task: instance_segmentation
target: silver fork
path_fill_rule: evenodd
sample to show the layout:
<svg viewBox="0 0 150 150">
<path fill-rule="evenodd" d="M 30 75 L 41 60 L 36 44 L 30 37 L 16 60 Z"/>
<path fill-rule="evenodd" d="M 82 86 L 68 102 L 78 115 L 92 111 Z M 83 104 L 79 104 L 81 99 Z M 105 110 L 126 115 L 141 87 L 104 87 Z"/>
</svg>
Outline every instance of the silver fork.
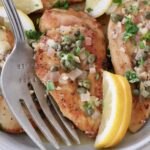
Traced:
<svg viewBox="0 0 150 150">
<path fill-rule="evenodd" d="M 37 132 L 33 127 L 31 123 L 28 119 L 23 109 L 21 104 L 21 100 L 23 100 L 31 115 L 35 123 L 40 130 L 48 141 L 57 149 L 59 148 L 59 144 L 41 117 L 36 107 L 30 94 L 30 91 L 28 87 L 29 82 L 31 84 L 37 97 L 39 103 L 45 115 L 50 123 L 64 141 L 67 146 L 71 145 L 71 141 L 67 136 L 63 129 L 55 118 L 47 103 L 47 100 L 45 96 L 45 88 L 37 78 L 35 74 L 34 69 L 33 50 L 29 46 L 26 40 L 20 20 L 15 8 L 11 0 L 2 0 L 3 3 L 12 26 L 15 38 L 15 44 L 14 48 L 12 52 L 8 58 L 2 70 L 1 77 L 1 84 L 3 94 L 11 110 L 17 119 L 20 124 L 28 135 L 35 143 L 40 149 L 44 150 L 46 149 L 44 144 L 39 136 Z M 74 140 L 75 140 L 79 145 L 80 141 L 76 132 L 72 127 L 72 125 L 63 118 L 61 113 L 54 102 L 51 102 L 61 120 L 68 131 Z"/>
</svg>

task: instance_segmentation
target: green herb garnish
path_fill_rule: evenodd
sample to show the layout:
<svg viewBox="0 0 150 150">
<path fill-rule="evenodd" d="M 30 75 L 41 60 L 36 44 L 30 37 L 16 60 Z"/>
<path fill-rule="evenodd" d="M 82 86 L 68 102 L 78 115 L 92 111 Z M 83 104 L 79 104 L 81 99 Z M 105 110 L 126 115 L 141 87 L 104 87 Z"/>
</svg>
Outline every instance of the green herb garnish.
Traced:
<svg viewBox="0 0 150 150">
<path fill-rule="evenodd" d="M 150 31 L 149 31 L 144 35 L 143 39 L 147 41 L 150 41 Z"/>
<path fill-rule="evenodd" d="M 135 83 L 140 81 L 135 71 L 127 71 L 125 74 L 126 77 L 130 83 Z"/>
<path fill-rule="evenodd" d="M 93 11 L 93 9 L 92 8 L 88 8 L 85 10 L 89 13 Z"/>
<path fill-rule="evenodd" d="M 146 5 L 150 5 L 150 4 L 149 0 L 143 0 L 142 2 Z"/>
<path fill-rule="evenodd" d="M 64 70 L 69 71 L 74 70 L 77 66 L 78 65 L 76 61 L 75 60 L 74 56 L 76 56 L 72 53 L 67 53 L 69 54 L 64 54 L 64 55 L 61 59 L 61 64 Z"/>
<path fill-rule="evenodd" d="M 25 31 L 26 37 L 30 40 L 37 40 L 35 41 L 39 40 L 39 39 L 43 34 L 43 33 L 31 30 L 27 31 Z"/>
<path fill-rule="evenodd" d="M 79 55 L 81 51 L 81 48 L 78 47 L 74 49 L 76 50 L 74 51 L 75 55 Z"/>
<path fill-rule="evenodd" d="M 131 20 L 131 18 L 126 17 L 125 28 L 125 32 L 123 38 L 125 41 L 126 41 L 131 38 L 136 36 L 136 35 L 139 30 L 139 29 L 136 24 L 134 24 Z"/>
<path fill-rule="evenodd" d="M 139 66 L 143 65 L 145 61 L 143 57 L 138 60 L 137 61 L 137 66 Z"/>
<path fill-rule="evenodd" d="M 122 0 L 113 0 L 113 3 L 122 4 Z"/>
<path fill-rule="evenodd" d="M 140 41 L 139 45 L 140 47 L 140 49 L 144 49 L 146 47 L 143 41 Z"/>
<path fill-rule="evenodd" d="M 53 5 L 54 8 L 67 9 L 69 8 L 69 3 L 67 1 L 63 1 L 59 0 Z"/>
<path fill-rule="evenodd" d="M 47 91 L 51 91 L 55 90 L 55 86 L 53 81 L 48 81 L 46 85 L 46 89 Z"/>
</svg>

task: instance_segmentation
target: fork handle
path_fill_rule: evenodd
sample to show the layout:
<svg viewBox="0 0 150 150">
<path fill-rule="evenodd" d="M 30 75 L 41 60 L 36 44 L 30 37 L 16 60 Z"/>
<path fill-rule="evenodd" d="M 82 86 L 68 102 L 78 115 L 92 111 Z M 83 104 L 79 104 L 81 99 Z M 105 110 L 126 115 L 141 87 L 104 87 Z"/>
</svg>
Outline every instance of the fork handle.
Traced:
<svg viewBox="0 0 150 150">
<path fill-rule="evenodd" d="M 6 11 L 7 14 L 10 22 L 12 26 L 16 42 L 17 41 L 25 41 L 25 37 L 24 32 L 19 16 L 15 7 L 12 1 L 13 0 L 2 0 L 2 2 Z"/>
</svg>

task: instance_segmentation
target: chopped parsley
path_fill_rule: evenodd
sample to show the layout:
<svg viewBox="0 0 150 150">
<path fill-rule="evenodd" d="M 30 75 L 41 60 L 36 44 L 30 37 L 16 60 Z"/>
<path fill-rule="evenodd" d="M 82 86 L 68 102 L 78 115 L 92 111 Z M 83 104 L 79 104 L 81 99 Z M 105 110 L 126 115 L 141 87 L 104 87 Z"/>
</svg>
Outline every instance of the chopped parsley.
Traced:
<svg viewBox="0 0 150 150">
<path fill-rule="evenodd" d="M 46 85 L 46 89 L 47 91 L 51 91 L 55 90 L 55 86 L 53 82 L 54 81 L 48 81 Z"/>
<path fill-rule="evenodd" d="M 150 41 L 150 31 L 149 31 L 144 35 L 143 39 L 147 41 Z"/>
<path fill-rule="evenodd" d="M 122 4 L 122 0 L 113 0 L 113 3 Z"/>
<path fill-rule="evenodd" d="M 44 35 L 40 32 L 39 32 L 32 30 L 28 30 L 30 31 L 25 31 L 26 37 L 30 40 L 37 40 L 35 41 L 40 40 L 38 39 L 42 36 L 40 35 Z"/>
<path fill-rule="evenodd" d="M 137 66 L 139 66 L 143 65 L 145 61 L 143 57 L 142 57 L 138 60 L 137 61 Z"/>
<path fill-rule="evenodd" d="M 92 8 L 88 8 L 85 10 L 89 13 L 90 13 L 94 10 Z"/>
<path fill-rule="evenodd" d="M 146 46 L 144 42 L 142 41 L 141 40 L 139 44 L 140 48 L 140 49 L 144 49 Z"/>
<path fill-rule="evenodd" d="M 150 5 L 150 4 L 149 0 L 143 0 L 143 3 L 146 5 Z"/>
<path fill-rule="evenodd" d="M 79 47 L 77 47 L 74 52 L 76 54 L 74 55 L 79 55 L 81 51 L 81 48 Z"/>
<path fill-rule="evenodd" d="M 131 18 L 126 17 L 125 27 L 125 31 L 123 37 L 124 40 L 126 41 L 131 38 L 136 36 L 136 35 L 139 30 L 139 29 L 136 24 L 133 23 L 131 19 Z"/>
<path fill-rule="evenodd" d="M 64 1 L 58 0 L 53 6 L 54 8 L 67 9 L 69 8 L 69 4 L 66 0 Z"/>
<path fill-rule="evenodd" d="M 63 54 L 63 57 L 61 59 L 61 65 L 64 70 L 69 71 L 73 70 L 78 67 L 78 63 L 75 61 L 75 55 L 71 53 L 67 53 L 69 54 Z"/>
<path fill-rule="evenodd" d="M 135 71 L 127 71 L 125 74 L 126 77 L 130 83 L 135 83 L 140 81 Z"/>
</svg>

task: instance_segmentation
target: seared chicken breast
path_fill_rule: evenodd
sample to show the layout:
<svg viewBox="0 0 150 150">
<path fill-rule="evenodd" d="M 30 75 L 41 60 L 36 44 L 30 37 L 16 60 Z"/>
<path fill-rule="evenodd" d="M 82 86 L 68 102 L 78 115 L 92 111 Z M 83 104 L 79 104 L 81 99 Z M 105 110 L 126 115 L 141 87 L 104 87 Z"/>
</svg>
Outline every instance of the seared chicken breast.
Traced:
<svg viewBox="0 0 150 150">
<path fill-rule="evenodd" d="M 44 8 L 50 8 L 59 1 L 57 0 L 42 0 L 42 1 Z M 84 0 L 67 0 L 67 2 L 72 3 L 78 2 L 82 2 Z M 60 2 L 63 2 L 65 0 L 60 0 Z"/>
<path fill-rule="evenodd" d="M 125 75 L 128 79 L 131 84 L 133 92 L 133 104 L 132 117 L 129 129 L 133 132 L 138 131 L 146 122 L 150 115 L 150 5 L 147 5 L 143 0 L 138 0 L 136 1 L 132 1 L 124 4 L 119 7 L 111 16 L 108 29 L 108 34 L 109 44 L 112 60 L 113 65 L 116 73 L 121 75 Z"/>
<path fill-rule="evenodd" d="M 95 136 L 98 130 L 101 119 L 101 111 L 102 89 L 102 79 L 101 75 L 102 63 L 106 56 L 105 51 L 105 41 L 101 26 L 96 20 L 92 18 L 84 12 L 78 12 L 71 9 L 68 10 L 53 9 L 49 10 L 46 10 L 41 18 L 40 23 L 40 28 L 41 32 L 46 33 L 41 38 L 35 48 L 36 53 L 35 58 L 35 70 L 38 77 L 43 82 L 54 99 L 55 100 L 64 116 L 73 122 L 77 128 L 90 135 Z"/>
</svg>

